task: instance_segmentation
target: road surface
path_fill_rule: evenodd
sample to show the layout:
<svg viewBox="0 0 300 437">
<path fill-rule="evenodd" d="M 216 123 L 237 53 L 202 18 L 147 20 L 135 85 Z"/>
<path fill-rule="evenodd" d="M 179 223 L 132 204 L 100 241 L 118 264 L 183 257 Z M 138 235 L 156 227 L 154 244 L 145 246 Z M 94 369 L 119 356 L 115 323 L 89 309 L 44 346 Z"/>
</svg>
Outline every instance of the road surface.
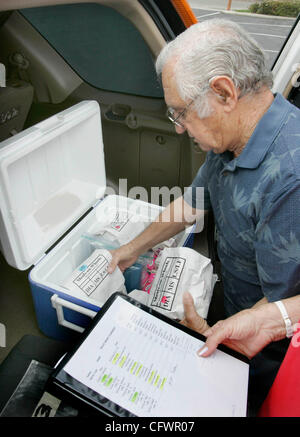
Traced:
<svg viewBox="0 0 300 437">
<path fill-rule="evenodd" d="M 269 67 L 271 68 L 295 20 L 294 18 L 290 18 L 276 17 L 263 15 L 236 13 L 234 11 L 228 12 L 224 10 L 210 9 L 214 6 L 217 7 L 218 2 L 227 5 L 226 0 L 213 0 L 209 5 L 208 1 L 203 2 L 200 0 L 191 0 L 190 3 L 195 14 L 199 22 L 213 18 L 224 18 L 232 20 L 238 23 L 245 28 L 258 43 L 265 53 L 267 57 Z M 252 2 L 238 2 L 232 1 L 232 6 L 235 7 L 235 4 L 240 3 L 246 6 Z M 204 2 L 206 8 L 202 9 L 195 6 L 198 4 L 204 7 Z"/>
</svg>

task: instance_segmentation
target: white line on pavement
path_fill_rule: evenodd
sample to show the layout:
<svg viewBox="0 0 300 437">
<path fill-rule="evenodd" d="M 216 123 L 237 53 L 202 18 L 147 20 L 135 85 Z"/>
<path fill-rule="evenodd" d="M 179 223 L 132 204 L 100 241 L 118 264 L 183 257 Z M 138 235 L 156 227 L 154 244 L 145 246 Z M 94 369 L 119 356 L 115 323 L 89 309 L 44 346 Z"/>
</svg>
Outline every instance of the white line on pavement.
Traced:
<svg viewBox="0 0 300 437">
<path fill-rule="evenodd" d="M 255 26 L 257 25 L 279 27 L 284 27 L 291 28 L 292 24 L 294 23 L 291 23 L 291 25 L 286 25 L 270 24 L 263 23 L 251 22 L 253 23 L 249 22 L 238 22 L 238 24 L 247 25 L 255 25 Z"/>
<path fill-rule="evenodd" d="M 266 36 L 278 38 L 286 39 L 286 36 L 282 36 L 269 34 L 257 33 L 249 33 L 252 35 L 262 36 Z"/>
<path fill-rule="evenodd" d="M 213 12 L 215 13 L 206 14 L 198 16 L 196 16 L 197 19 L 202 18 L 208 16 L 210 16 L 220 14 L 220 12 Z"/>
</svg>

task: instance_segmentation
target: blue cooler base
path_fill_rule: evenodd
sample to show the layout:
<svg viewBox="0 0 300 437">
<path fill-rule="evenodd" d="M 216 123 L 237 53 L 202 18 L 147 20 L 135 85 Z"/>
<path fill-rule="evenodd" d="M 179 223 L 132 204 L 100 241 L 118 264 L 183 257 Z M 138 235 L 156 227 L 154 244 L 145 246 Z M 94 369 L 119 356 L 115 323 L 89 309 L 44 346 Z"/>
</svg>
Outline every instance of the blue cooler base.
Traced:
<svg viewBox="0 0 300 437">
<path fill-rule="evenodd" d="M 56 309 L 52 307 L 51 299 L 54 294 L 56 294 L 64 299 L 82 306 L 82 302 L 71 297 L 67 297 L 51 290 L 34 283 L 30 282 L 30 286 L 34 304 L 38 325 L 42 333 L 51 338 L 62 341 L 69 342 L 74 342 L 80 336 L 80 332 L 77 332 L 72 329 L 59 325 L 57 315 Z M 65 320 L 66 320 L 85 329 L 90 324 L 92 320 L 90 317 L 68 308 L 63 308 L 64 316 Z M 96 312 L 100 309 L 87 304 L 83 306 L 89 305 L 88 308 Z"/>
<path fill-rule="evenodd" d="M 67 301 L 96 312 L 100 311 L 100 307 L 95 306 L 74 297 L 59 292 L 38 284 L 31 280 L 29 275 L 29 281 L 35 309 L 38 325 L 40 329 L 46 336 L 62 341 L 72 342 L 76 340 L 80 334 L 80 333 L 69 328 L 59 325 L 56 309 L 52 305 L 51 298 L 55 295 Z M 126 290 L 131 291 L 139 287 L 142 268 L 141 264 L 136 264 L 124 273 Z M 91 322 L 92 318 L 71 309 L 63 307 L 63 311 L 65 320 L 85 329 Z"/>
</svg>

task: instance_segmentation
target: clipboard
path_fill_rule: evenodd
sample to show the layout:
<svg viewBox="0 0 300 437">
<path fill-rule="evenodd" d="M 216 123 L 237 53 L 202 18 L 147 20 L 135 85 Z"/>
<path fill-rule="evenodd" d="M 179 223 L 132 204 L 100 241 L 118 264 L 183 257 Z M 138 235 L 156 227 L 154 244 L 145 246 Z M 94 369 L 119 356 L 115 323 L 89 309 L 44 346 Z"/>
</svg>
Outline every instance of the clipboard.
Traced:
<svg viewBox="0 0 300 437">
<path fill-rule="evenodd" d="M 209 416 L 242 417 L 246 416 L 249 363 L 247 358 L 221 344 L 211 357 L 201 358 L 195 354 L 205 341 L 205 337 L 174 321 L 122 293 L 115 293 L 107 301 L 83 333 L 77 345 L 59 363 L 48 381 L 47 391 L 77 407 L 81 406 L 93 414 L 122 417 L 196 417 Z"/>
</svg>

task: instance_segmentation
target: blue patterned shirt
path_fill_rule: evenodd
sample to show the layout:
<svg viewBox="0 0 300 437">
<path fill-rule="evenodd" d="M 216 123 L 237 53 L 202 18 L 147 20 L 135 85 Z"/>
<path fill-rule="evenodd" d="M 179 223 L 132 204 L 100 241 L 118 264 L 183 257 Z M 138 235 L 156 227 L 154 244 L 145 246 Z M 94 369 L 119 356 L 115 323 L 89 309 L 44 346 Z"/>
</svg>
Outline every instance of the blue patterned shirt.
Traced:
<svg viewBox="0 0 300 437">
<path fill-rule="evenodd" d="M 258 123 L 250 139 L 240 155 L 235 159 L 230 151 L 217 155 L 211 151 L 207 153 L 206 160 L 199 170 L 192 184 L 185 193 L 185 200 L 195 208 L 197 192 L 193 187 L 204 187 L 204 203 L 205 209 L 213 208 L 216 226 L 218 253 L 221 262 L 226 314 L 231 315 L 240 310 L 250 307 L 265 296 L 269 302 L 299 294 L 300 288 L 300 110 L 291 104 L 278 93 L 271 106 Z"/>
</svg>

